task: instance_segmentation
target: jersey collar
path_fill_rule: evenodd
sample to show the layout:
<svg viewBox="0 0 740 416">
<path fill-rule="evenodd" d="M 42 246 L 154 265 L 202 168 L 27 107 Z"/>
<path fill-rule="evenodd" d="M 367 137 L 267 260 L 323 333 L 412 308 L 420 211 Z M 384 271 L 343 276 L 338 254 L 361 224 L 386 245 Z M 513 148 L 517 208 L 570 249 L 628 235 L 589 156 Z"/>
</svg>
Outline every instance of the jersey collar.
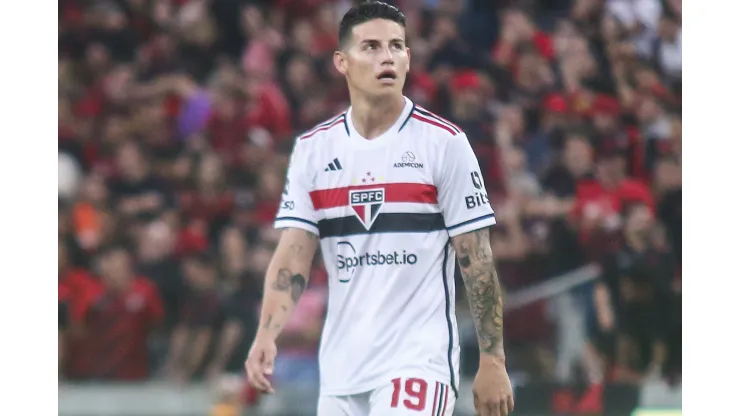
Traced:
<svg viewBox="0 0 740 416">
<path fill-rule="evenodd" d="M 356 146 L 365 149 L 381 147 L 394 138 L 406 122 L 412 111 L 414 106 L 413 102 L 408 98 L 404 96 L 405 105 L 400 115 L 393 125 L 386 131 L 379 136 L 371 140 L 368 140 L 361 136 L 356 130 L 353 124 L 351 115 L 352 113 L 352 106 L 348 109 L 345 120 L 346 120 L 349 137 L 351 143 Z"/>
</svg>

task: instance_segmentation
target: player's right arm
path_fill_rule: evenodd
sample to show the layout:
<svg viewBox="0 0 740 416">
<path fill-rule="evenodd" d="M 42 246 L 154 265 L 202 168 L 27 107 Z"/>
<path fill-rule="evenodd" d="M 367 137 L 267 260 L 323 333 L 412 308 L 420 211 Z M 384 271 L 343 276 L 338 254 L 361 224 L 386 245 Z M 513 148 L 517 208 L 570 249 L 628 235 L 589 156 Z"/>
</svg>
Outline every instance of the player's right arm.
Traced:
<svg viewBox="0 0 740 416">
<path fill-rule="evenodd" d="M 318 239 L 315 234 L 298 228 L 288 228 L 283 231 L 276 250 L 268 267 L 265 282 L 261 316 L 257 336 L 276 339 L 295 307 L 307 284 L 312 261 L 318 245 Z"/>
<path fill-rule="evenodd" d="M 276 352 L 275 341 L 290 317 L 306 286 L 312 262 L 318 246 L 318 217 L 310 197 L 313 173 L 309 166 L 305 142 L 298 141 L 292 153 L 280 207 L 275 222 L 275 227 L 284 229 L 266 273 L 259 326 L 256 336 L 245 365 L 250 384 L 261 391 L 272 392 L 273 390 L 268 378 L 272 374 Z"/>
<path fill-rule="evenodd" d="M 313 257 L 317 249 L 318 239 L 315 234 L 298 228 L 288 228 L 283 232 L 266 274 L 263 295 L 261 316 L 257 333 L 246 363 L 249 382 L 256 388 L 265 392 L 273 392 L 271 384 L 267 378 L 272 374 L 274 366 L 274 360 L 277 353 L 275 342 L 282 329 L 290 317 L 306 286 Z"/>
</svg>

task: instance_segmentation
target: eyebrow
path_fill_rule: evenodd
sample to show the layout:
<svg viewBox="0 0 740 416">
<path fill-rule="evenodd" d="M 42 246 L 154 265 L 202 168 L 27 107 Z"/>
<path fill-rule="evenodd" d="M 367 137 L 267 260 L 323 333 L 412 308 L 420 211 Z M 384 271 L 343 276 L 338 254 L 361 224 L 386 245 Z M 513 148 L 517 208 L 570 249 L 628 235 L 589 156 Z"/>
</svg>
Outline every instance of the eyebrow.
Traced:
<svg viewBox="0 0 740 416">
<path fill-rule="evenodd" d="M 360 45 L 364 44 L 381 43 L 381 41 L 377 39 L 366 39 L 362 41 L 361 40 Z M 400 38 L 394 38 L 389 41 L 389 43 L 405 43 L 405 40 Z"/>
</svg>

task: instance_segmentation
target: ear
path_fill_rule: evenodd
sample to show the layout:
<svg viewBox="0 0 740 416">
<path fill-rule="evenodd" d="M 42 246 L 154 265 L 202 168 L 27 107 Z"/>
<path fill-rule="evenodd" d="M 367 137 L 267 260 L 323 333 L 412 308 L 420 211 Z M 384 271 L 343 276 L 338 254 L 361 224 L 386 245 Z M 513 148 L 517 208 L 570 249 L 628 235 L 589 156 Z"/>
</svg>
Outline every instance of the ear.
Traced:
<svg viewBox="0 0 740 416">
<path fill-rule="evenodd" d="M 411 54 L 410 48 L 407 47 L 406 49 L 407 57 L 406 70 L 407 74 L 410 70 Z"/>
<path fill-rule="evenodd" d="M 339 73 L 346 76 L 348 71 L 346 58 L 343 52 L 339 51 L 335 51 L 333 55 L 333 62 L 336 69 Z"/>
</svg>

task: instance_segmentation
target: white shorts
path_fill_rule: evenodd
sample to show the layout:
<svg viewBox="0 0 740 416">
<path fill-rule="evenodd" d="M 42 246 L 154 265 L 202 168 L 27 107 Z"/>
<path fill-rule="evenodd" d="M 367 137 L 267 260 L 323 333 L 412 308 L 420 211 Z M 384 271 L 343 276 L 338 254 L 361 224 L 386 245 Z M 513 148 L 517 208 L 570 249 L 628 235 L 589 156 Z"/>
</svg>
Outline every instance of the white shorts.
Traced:
<svg viewBox="0 0 740 416">
<path fill-rule="evenodd" d="M 345 396 L 333 396 L 321 395 L 319 398 L 317 416 L 448 416 L 452 415 L 455 403 L 455 394 L 449 385 L 435 381 L 416 378 L 396 378 L 385 385 L 369 392 Z"/>
</svg>

